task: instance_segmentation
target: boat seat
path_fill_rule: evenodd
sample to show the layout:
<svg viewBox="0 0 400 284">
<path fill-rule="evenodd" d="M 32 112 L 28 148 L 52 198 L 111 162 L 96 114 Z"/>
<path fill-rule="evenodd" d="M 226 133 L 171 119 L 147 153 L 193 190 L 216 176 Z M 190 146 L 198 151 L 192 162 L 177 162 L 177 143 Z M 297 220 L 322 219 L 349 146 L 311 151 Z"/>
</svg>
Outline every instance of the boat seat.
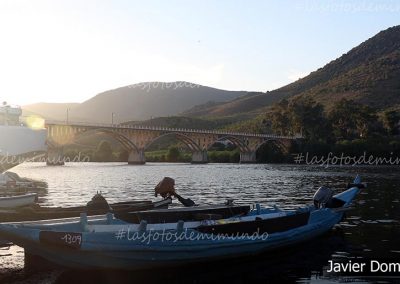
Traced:
<svg viewBox="0 0 400 284">
<path fill-rule="evenodd" d="M 120 219 L 126 222 L 139 224 L 143 220 L 147 221 L 148 224 L 165 223 L 175 223 L 179 221 L 198 221 L 199 214 L 209 214 L 208 218 L 212 217 L 216 218 L 218 214 L 218 218 L 221 219 L 229 218 L 231 217 L 240 215 L 241 216 L 246 215 L 250 210 L 250 206 L 243 206 L 237 205 L 235 206 L 213 206 L 170 209 L 155 210 L 134 212 L 124 213 L 118 213 L 114 214 L 116 218 Z"/>
<path fill-rule="evenodd" d="M 220 214 L 204 213 L 199 213 L 194 215 L 194 219 L 197 221 L 208 220 L 217 220 L 222 219 L 222 215 Z"/>
<path fill-rule="evenodd" d="M 196 230 L 202 233 L 215 234 L 224 234 L 232 236 L 237 236 L 237 235 L 246 233 L 250 235 L 257 233 L 261 234 L 266 233 L 270 234 L 294 229 L 303 226 L 307 225 L 309 219 L 310 213 L 309 211 L 300 213 L 273 218 L 267 219 L 256 218 L 255 221 L 247 221 L 237 222 L 222 224 L 206 225 L 202 225 L 196 228 Z"/>
</svg>

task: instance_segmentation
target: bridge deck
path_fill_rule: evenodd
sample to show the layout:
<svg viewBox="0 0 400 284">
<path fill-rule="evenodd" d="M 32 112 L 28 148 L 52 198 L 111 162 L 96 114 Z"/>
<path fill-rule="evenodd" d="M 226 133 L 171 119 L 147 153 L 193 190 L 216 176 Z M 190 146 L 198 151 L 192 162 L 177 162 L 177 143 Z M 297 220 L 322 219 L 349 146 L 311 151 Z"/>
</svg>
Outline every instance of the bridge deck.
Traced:
<svg viewBox="0 0 400 284">
<path fill-rule="evenodd" d="M 172 128 L 157 126 L 130 125 L 112 124 L 89 123 L 79 122 L 74 122 L 68 123 L 56 121 L 46 121 L 45 126 L 65 126 L 74 127 L 97 128 L 124 129 L 135 130 L 160 131 L 183 133 L 213 134 L 218 135 L 234 136 L 249 137 L 270 138 L 275 139 L 287 139 L 292 140 L 302 138 L 298 135 L 294 136 L 286 136 L 271 134 L 252 133 L 236 132 L 213 130 L 202 130 L 196 129 L 176 128 Z"/>
</svg>

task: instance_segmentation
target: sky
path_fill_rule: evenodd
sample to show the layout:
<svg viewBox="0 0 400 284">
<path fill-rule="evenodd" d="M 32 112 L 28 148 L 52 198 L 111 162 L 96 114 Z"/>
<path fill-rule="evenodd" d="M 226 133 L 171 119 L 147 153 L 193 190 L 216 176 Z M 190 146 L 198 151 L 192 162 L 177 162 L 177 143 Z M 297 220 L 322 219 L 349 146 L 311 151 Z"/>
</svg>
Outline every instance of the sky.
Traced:
<svg viewBox="0 0 400 284">
<path fill-rule="evenodd" d="M 281 1 L 189 0 L 148 0 L 144 1 L 102 0 L 51 0 L 0 0 L 0 100 L 17 105 L 23 105 L 38 102 L 82 102 L 103 91 L 142 82 L 155 81 L 186 81 L 228 90 L 267 91 L 283 86 L 300 78 L 321 67 L 382 30 L 400 24 L 400 1 L 345 1 L 285 0 Z"/>
</svg>

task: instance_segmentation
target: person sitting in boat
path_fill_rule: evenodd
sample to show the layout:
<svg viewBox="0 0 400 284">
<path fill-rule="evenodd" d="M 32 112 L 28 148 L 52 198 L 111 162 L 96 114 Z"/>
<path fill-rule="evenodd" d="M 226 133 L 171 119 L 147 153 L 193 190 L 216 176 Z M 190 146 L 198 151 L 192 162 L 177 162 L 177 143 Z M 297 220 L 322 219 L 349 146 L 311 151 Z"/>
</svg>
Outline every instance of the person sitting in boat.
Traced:
<svg viewBox="0 0 400 284">
<path fill-rule="evenodd" d="M 164 199 L 175 197 L 185 206 L 187 207 L 196 206 L 195 202 L 188 198 L 186 199 L 177 194 L 175 190 L 175 180 L 172 178 L 168 177 L 164 177 L 157 185 L 155 188 L 155 196 L 157 197 L 159 193 Z"/>
</svg>

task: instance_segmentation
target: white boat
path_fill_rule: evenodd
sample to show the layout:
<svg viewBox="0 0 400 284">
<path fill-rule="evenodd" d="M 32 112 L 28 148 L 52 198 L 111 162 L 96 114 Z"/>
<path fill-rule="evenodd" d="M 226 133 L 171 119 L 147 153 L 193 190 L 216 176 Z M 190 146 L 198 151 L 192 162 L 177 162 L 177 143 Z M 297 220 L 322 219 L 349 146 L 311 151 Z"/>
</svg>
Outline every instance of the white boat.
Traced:
<svg viewBox="0 0 400 284">
<path fill-rule="evenodd" d="M 37 193 L 28 193 L 28 194 L 13 196 L 0 197 L 0 208 L 12 208 L 25 206 L 29 205 L 34 204 L 37 199 Z"/>
<path fill-rule="evenodd" d="M 20 118 L 22 114 L 22 111 L 20 107 L 15 107 L 5 104 L 0 107 L 0 172 L 3 172 L 10 168 L 15 166 L 25 161 L 26 159 L 35 157 L 45 153 L 47 149 L 46 144 L 47 131 L 39 123 L 37 126 L 33 120 L 29 126 L 25 123 L 21 123 Z"/>
</svg>

